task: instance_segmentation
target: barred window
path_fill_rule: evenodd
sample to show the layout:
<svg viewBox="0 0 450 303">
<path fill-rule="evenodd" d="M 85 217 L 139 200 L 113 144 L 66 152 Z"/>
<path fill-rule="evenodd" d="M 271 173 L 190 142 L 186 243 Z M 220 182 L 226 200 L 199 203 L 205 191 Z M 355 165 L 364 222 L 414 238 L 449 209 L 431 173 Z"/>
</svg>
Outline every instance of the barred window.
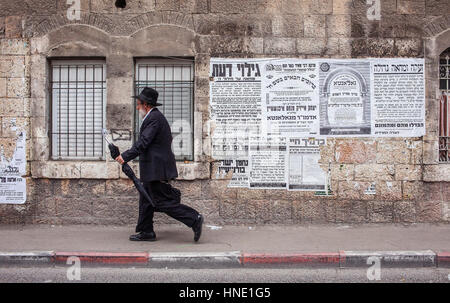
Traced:
<svg viewBox="0 0 450 303">
<path fill-rule="evenodd" d="M 141 92 L 144 87 L 150 87 L 155 89 L 159 92 L 158 102 L 163 104 L 157 108 L 164 114 L 170 125 L 173 137 L 172 148 L 177 160 L 193 160 L 193 106 L 194 68 L 194 64 L 193 60 L 184 58 L 174 58 L 172 59 L 140 59 L 136 61 L 135 82 L 135 90 L 137 95 Z M 137 140 L 139 133 L 139 129 L 142 122 L 137 110 L 135 112 L 135 140 Z"/>
<path fill-rule="evenodd" d="M 441 94 L 439 108 L 440 106 L 439 129 L 439 162 L 450 162 L 450 109 L 449 107 L 450 103 L 449 99 L 450 93 L 450 48 L 448 48 L 440 55 L 439 74 L 439 79 L 440 81 L 439 86 Z"/>
<path fill-rule="evenodd" d="M 102 130 L 105 126 L 106 98 L 106 68 L 104 60 L 52 60 L 51 65 L 52 127 L 51 131 L 52 141 L 52 159 L 57 160 L 77 159 L 94 160 L 104 160 L 104 141 L 102 137 Z"/>
</svg>

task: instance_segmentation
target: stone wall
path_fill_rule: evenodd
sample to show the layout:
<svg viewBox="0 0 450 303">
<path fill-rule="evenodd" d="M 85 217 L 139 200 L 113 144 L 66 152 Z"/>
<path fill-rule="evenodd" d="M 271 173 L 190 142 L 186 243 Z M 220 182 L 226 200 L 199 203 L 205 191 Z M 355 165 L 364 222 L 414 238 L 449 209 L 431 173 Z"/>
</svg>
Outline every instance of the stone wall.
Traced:
<svg viewBox="0 0 450 303">
<path fill-rule="evenodd" d="M 277 223 L 281 224 L 326 223 L 450 222 L 450 164 L 438 164 L 437 129 L 438 109 L 438 55 L 450 45 L 450 20 L 447 0 L 381 0 L 381 20 L 368 20 L 366 0 L 151 0 L 128 0 L 125 9 L 116 8 L 111 0 L 81 0 L 80 20 L 67 19 L 66 0 L 0 1 L 0 107 L 1 124 L 0 143 L 6 152 L 16 142 L 10 119 L 15 119 L 16 126 L 27 131 L 27 202 L 22 205 L 0 205 L 0 223 L 50 223 L 135 224 L 137 217 L 138 194 L 117 164 L 107 155 L 107 161 L 50 161 L 48 73 L 48 59 L 58 57 L 104 57 L 107 65 L 107 127 L 133 131 L 133 106 L 130 97 L 133 93 L 134 58 L 149 56 L 182 56 L 195 58 L 194 145 L 195 161 L 177 163 L 180 176 L 174 185 L 183 191 L 182 201 L 206 214 L 206 222 L 213 224 Z M 327 167 L 331 163 L 332 197 L 317 197 L 311 192 L 289 192 L 285 190 L 256 190 L 227 188 L 228 179 L 216 179 L 216 164 L 205 154 L 203 147 L 210 134 L 206 125 L 209 118 L 209 61 L 210 57 L 282 57 L 315 58 L 418 57 L 426 59 L 426 97 L 427 135 L 419 138 L 393 138 L 329 139 L 321 151 L 321 163 Z M 165 215 L 157 214 L 156 222 L 175 222 Z M 371 184 L 375 184 L 376 195 L 369 195 L 364 192 Z M 119 147 L 123 150 L 131 146 L 132 141 L 120 141 Z M 137 172 L 137 162 L 133 166 Z"/>
</svg>

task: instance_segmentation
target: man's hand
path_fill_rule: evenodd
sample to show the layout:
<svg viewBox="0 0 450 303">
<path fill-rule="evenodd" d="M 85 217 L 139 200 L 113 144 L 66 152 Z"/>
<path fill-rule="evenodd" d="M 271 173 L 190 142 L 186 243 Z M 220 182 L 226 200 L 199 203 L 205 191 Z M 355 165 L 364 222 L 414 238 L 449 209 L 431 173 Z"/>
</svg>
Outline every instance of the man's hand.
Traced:
<svg viewBox="0 0 450 303">
<path fill-rule="evenodd" d="M 121 164 L 122 166 L 125 162 L 120 154 L 115 160 Z"/>
</svg>

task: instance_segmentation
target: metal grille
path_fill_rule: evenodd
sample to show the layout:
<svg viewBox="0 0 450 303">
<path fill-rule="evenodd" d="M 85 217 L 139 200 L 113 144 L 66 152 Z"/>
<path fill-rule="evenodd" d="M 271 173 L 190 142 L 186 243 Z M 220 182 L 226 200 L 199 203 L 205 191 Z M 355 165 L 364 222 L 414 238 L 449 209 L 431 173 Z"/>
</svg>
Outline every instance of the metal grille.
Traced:
<svg viewBox="0 0 450 303">
<path fill-rule="evenodd" d="M 449 48 L 441 54 L 440 59 L 439 72 L 440 84 L 439 84 L 441 93 L 440 100 L 439 136 L 439 162 L 450 162 L 450 103 L 449 99 L 450 93 L 450 48 Z"/>
<path fill-rule="evenodd" d="M 163 104 L 157 108 L 164 114 L 171 127 L 173 138 L 172 148 L 177 160 L 193 160 L 193 98 L 194 76 L 194 64 L 192 60 L 186 59 L 177 59 L 141 59 L 136 62 L 135 89 L 137 95 L 141 92 L 144 87 L 151 87 L 157 90 L 159 94 L 158 98 L 158 102 Z M 137 110 L 135 112 L 135 140 L 137 140 L 139 133 L 139 129 L 142 122 Z"/>
<path fill-rule="evenodd" d="M 104 159 L 104 144 L 102 136 L 102 129 L 105 125 L 106 99 L 106 69 L 104 61 L 92 61 L 56 60 L 51 62 L 52 123 L 52 158 L 56 160 L 77 159 Z"/>
</svg>

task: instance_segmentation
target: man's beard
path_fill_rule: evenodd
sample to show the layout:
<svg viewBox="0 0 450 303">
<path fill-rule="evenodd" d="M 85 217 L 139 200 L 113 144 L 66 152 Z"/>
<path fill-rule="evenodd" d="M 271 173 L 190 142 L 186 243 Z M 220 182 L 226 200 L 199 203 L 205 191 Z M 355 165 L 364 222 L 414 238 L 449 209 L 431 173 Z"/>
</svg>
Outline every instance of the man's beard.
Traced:
<svg viewBox="0 0 450 303">
<path fill-rule="evenodd" d="M 143 119 L 147 113 L 145 110 L 141 110 L 140 108 L 139 113 L 139 115 L 141 119 Z"/>
</svg>

